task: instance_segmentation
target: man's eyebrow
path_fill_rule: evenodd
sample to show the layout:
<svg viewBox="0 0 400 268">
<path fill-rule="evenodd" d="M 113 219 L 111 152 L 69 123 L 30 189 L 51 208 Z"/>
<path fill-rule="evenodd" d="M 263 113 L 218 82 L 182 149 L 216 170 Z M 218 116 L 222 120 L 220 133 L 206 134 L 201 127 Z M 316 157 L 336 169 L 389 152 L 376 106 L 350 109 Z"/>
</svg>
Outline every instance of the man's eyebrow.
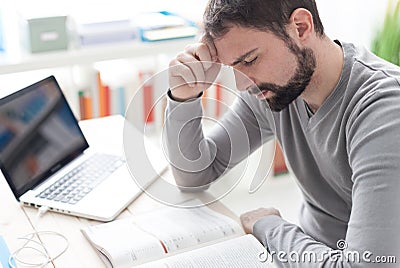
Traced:
<svg viewBox="0 0 400 268">
<path fill-rule="evenodd" d="M 234 66 L 238 64 L 244 60 L 255 51 L 258 49 L 256 48 L 238 57 L 231 65 L 232 66 Z"/>
</svg>

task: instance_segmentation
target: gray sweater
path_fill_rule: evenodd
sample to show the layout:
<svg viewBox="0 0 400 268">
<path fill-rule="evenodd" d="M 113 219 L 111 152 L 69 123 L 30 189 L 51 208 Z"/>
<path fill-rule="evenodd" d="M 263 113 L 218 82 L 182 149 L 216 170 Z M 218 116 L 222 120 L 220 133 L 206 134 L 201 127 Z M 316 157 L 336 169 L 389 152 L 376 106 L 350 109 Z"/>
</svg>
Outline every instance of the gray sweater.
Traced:
<svg viewBox="0 0 400 268">
<path fill-rule="evenodd" d="M 199 98 L 182 104 L 169 99 L 166 115 L 166 128 L 168 153 L 174 166 L 173 171 L 178 184 L 185 186 L 207 184 L 238 163 L 266 141 L 276 137 L 282 146 L 287 163 L 294 174 L 304 197 L 300 215 L 300 227 L 275 216 L 264 217 L 256 222 L 253 233 L 275 257 L 274 261 L 283 267 L 377 267 L 381 257 L 394 256 L 400 264 L 400 69 L 378 58 L 366 50 L 343 42 L 344 64 L 339 83 L 315 114 L 310 116 L 301 96 L 279 113 L 270 113 L 264 102 L 243 91 L 219 123 L 206 138 L 203 133 L 201 122 L 202 110 Z M 346 240 L 346 246 L 339 245 L 340 250 L 345 248 L 341 257 L 332 253 L 340 239 Z M 305 256 L 317 257 L 310 262 L 300 260 Z M 399 267 L 399 264 L 387 264 L 383 267 Z"/>
</svg>

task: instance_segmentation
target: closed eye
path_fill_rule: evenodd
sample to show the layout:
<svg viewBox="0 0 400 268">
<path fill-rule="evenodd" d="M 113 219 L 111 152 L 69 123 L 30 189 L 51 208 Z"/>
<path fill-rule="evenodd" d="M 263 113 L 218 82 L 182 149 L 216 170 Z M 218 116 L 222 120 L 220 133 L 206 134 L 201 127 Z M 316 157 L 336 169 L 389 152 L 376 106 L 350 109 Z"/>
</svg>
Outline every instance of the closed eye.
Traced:
<svg viewBox="0 0 400 268">
<path fill-rule="evenodd" d="M 251 60 L 245 60 L 243 61 L 243 65 L 248 66 L 250 66 L 254 64 L 258 57 L 256 57 Z"/>
</svg>

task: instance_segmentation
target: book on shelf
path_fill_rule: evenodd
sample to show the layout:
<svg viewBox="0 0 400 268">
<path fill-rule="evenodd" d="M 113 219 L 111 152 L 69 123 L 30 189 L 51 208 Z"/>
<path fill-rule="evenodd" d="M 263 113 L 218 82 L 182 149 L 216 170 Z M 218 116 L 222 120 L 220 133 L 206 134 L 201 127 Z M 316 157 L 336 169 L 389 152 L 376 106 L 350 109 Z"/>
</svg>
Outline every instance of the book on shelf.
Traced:
<svg viewBox="0 0 400 268">
<path fill-rule="evenodd" d="M 117 87 L 110 87 L 109 91 L 110 93 L 110 113 L 113 115 L 119 114 L 124 115 L 125 111 L 126 102 L 125 97 L 125 89 L 122 85 Z"/>
<path fill-rule="evenodd" d="M 222 97 L 222 93 L 221 84 L 219 83 L 218 82 L 215 86 L 215 97 L 216 103 L 215 114 L 216 118 L 219 118 L 221 116 L 222 110 L 221 105 Z"/>
<path fill-rule="evenodd" d="M 139 72 L 139 76 L 140 80 L 143 84 L 142 88 L 143 94 L 143 120 L 146 124 L 150 124 L 154 122 L 154 95 L 154 88 L 153 81 L 150 77 L 154 74 L 151 72 Z"/>
<path fill-rule="evenodd" d="M 80 90 L 78 93 L 79 98 L 79 102 L 80 118 L 82 120 L 90 119 L 93 118 L 93 114 L 92 99 L 88 93 L 86 91 Z"/>
<path fill-rule="evenodd" d="M 196 36 L 198 32 L 198 28 L 196 23 L 181 16 L 167 11 L 161 11 L 157 12 L 149 12 L 137 14 L 133 20 L 134 24 L 137 28 L 138 34 L 142 42 L 149 42 L 166 40 L 184 38 L 188 38 Z"/>
<path fill-rule="evenodd" d="M 82 46 L 103 44 L 121 42 L 125 42 L 135 40 L 137 37 L 137 33 L 136 29 L 129 18 L 124 19 L 116 19 L 100 21 L 96 21 L 82 22 L 78 18 L 76 22 L 77 26 L 77 34 L 79 38 L 80 44 Z"/>
<path fill-rule="evenodd" d="M 137 266 L 142 267 L 249 267 L 265 267 L 265 263 L 260 262 L 259 258 L 260 254 L 266 254 L 266 250 L 258 240 L 252 235 L 246 235 L 238 222 L 232 218 L 205 206 L 192 208 L 179 208 L 166 206 L 140 215 L 125 218 L 106 223 L 85 227 L 82 232 L 96 250 L 99 255 L 108 267 L 121 268 Z"/>
<path fill-rule="evenodd" d="M 273 172 L 274 176 L 278 176 L 279 175 L 289 173 L 288 168 L 286 164 L 284 155 L 280 145 L 277 140 L 276 142 L 275 140 L 275 153 L 273 161 Z"/>
<path fill-rule="evenodd" d="M 98 97 L 99 101 L 99 116 L 102 117 L 110 115 L 109 112 L 109 87 L 106 86 L 102 81 L 100 72 L 98 70 L 97 75 Z"/>
<path fill-rule="evenodd" d="M 164 125 L 165 110 L 167 102 L 166 93 L 168 85 L 168 77 L 162 73 L 157 75 L 155 68 L 144 68 L 136 70 L 128 77 L 110 80 L 110 76 L 114 77 L 113 72 L 109 70 L 97 69 L 93 69 L 85 71 L 81 76 L 85 76 L 85 82 L 77 83 L 83 92 L 78 92 L 80 107 L 80 118 L 85 119 L 94 118 L 117 114 L 125 115 L 133 123 L 139 128 L 148 131 L 160 131 Z M 235 97 L 234 93 L 226 89 L 226 84 L 225 80 L 230 78 L 223 78 L 203 92 L 202 101 L 205 116 L 210 118 L 219 119 L 229 108 Z M 134 82 L 129 82 L 129 79 L 134 79 Z"/>
<path fill-rule="evenodd" d="M 80 119 L 90 119 L 96 117 L 100 117 L 118 114 L 124 115 L 125 110 L 126 106 L 126 95 L 125 88 L 122 86 L 112 87 L 104 83 L 102 79 L 99 71 L 94 71 L 95 79 L 89 79 L 93 83 L 89 85 L 87 90 L 82 90 L 78 91 L 79 104 L 80 114 Z"/>
</svg>

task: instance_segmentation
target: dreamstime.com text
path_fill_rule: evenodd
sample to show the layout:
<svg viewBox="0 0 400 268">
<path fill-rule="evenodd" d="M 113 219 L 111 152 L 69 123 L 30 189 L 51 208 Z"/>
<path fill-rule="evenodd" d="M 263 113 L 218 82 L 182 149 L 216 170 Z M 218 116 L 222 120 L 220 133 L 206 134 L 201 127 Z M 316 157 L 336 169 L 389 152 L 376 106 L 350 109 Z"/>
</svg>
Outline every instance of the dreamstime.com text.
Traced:
<svg viewBox="0 0 400 268">
<path fill-rule="evenodd" d="M 268 261 L 271 262 L 277 261 L 283 263 L 322 263 L 328 260 L 332 262 L 353 263 L 371 263 L 382 264 L 397 263 L 396 256 L 374 256 L 373 252 L 367 251 L 362 252 L 347 250 L 343 250 L 347 248 L 347 243 L 343 240 L 339 240 L 337 244 L 339 248 L 336 250 L 330 249 L 326 251 L 317 253 L 312 251 L 307 251 L 299 252 L 293 251 L 289 252 L 279 251 L 270 251 L 270 254 L 266 251 L 261 252 L 258 256 L 259 261 L 264 263 Z"/>
</svg>

